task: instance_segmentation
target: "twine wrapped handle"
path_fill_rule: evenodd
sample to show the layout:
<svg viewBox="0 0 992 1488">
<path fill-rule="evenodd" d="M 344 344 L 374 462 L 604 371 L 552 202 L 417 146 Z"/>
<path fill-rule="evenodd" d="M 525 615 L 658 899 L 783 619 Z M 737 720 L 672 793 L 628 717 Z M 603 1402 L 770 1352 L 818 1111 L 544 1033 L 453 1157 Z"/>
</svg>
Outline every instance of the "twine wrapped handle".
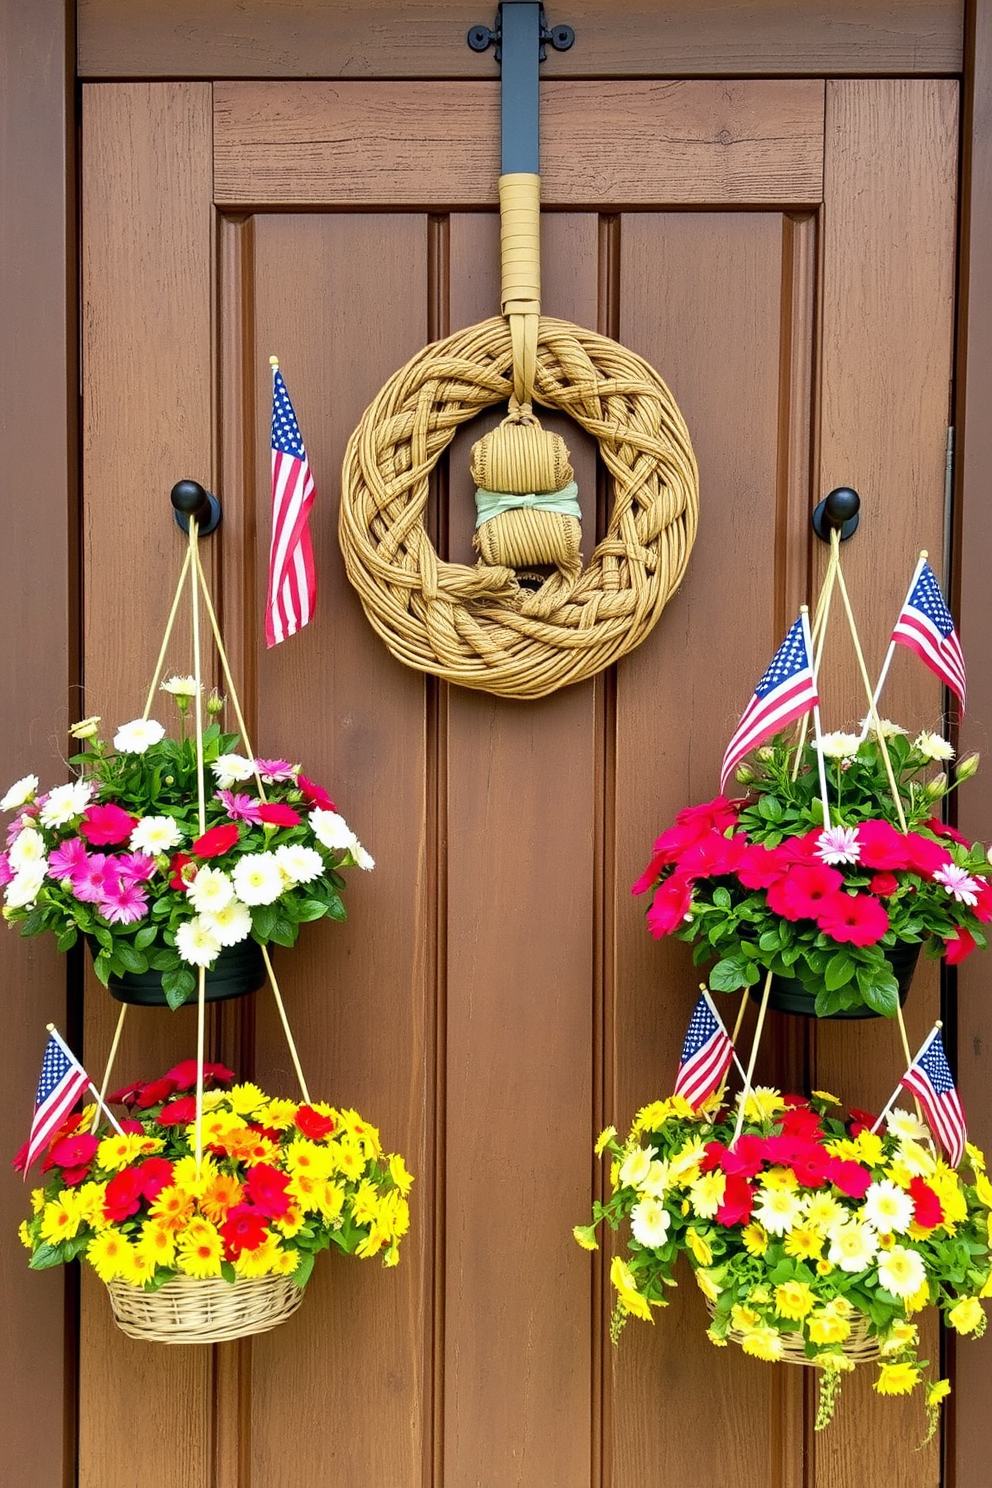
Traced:
<svg viewBox="0 0 992 1488">
<path fill-rule="evenodd" d="M 501 234 L 501 309 L 510 326 L 513 367 L 514 396 L 517 402 L 529 411 L 532 400 L 536 372 L 541 289 L 540 242 L 540 177 L 537 173 L 513 172 L 504 174 L 499 179 Z"/>
</svg>

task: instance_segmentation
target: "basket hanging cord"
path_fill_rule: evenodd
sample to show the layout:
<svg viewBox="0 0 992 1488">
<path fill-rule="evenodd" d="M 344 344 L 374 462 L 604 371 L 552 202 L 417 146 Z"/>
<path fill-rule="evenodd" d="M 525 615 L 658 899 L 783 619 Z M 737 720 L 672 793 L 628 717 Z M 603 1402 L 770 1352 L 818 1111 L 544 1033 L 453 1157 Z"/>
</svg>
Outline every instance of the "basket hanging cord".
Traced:
<svg viewBox="0 0 992 1488">
<path fill-rule="evenodd" d="M 540 238 L 540 175 L 528 172 L 508 172 L 499 178 L 501 271 L 501 311 L 509 322 L 513 367 L 514 398 L 524 413 L 530 413 L 536 373 L 541 291 Z"/>
</svg>

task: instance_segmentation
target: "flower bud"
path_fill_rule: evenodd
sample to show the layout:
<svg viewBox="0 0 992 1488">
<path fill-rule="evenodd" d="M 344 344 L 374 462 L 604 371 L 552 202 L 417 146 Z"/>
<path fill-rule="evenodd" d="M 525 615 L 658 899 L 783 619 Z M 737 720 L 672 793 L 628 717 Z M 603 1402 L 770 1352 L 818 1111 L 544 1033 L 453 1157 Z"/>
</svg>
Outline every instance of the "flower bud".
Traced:
<svg viewBox="0 0 992 1488">
<path fill-rule="evenodd" d="M 216 716 L 222 712 L 226 703 L 226 698 L 218 693 L 215 687 L 206 701 L 206 710 L 209 715 Z"/>
<path fill-rule="evenodd" d="M 742 764 L 737 769 L 735 773 L 735 779 L 738 784 L 747 785 L 758 779 L 756 772 L 751 767 L 746 764 Z"/>
<path fill-rule="evenodd" d="M 760 762 L 769 762 L 775 759 L 775 749 L 771 746 L 763 746 L 756 751 L 756 757 Z"/>
<path fill-rule="evenodd" d="M 942 773 L 924 785 L 924 794 L 928 800 L 935 800 L 939 799 L 946 793 L 948 785 L 948 778 L 946 773 Z"/>
<path fill-rule="evenodd" d="M 70 727 L 69 732 L 71 737 L 77 740 L 83 740 L 97 736 L 101 720 L 99 716 L 92 716 L 82 720 Z"/>
<path fill-rule="evenodd" d="M 955 773 L 959 783 L 972 777 L 977 773 L 980 761 L 980 755 L 975 751 L 958 762 Z"/>
</svg>

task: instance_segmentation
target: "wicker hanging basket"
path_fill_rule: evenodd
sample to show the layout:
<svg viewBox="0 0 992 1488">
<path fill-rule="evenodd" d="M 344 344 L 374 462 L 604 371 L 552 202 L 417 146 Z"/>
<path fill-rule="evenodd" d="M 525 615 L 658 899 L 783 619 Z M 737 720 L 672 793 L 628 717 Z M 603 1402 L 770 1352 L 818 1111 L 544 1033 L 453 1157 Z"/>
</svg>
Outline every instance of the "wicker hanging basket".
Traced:
<svg viewBox="0 0 992 1488">
<path fill-rule="evenodd" d="M 107 1284 L 116 1325 L 131 1338 L 157 1343 L 187 1344 L 224 1342 L 267 1331 L 282 1323 L 299 1308 L 305 1292 L 289 1277 L 238 1278 L 232 1284 L 221 1278 L 196 1278 L 177 1276 L 152 1293 L 118 1280 Z"/>
<path fill-rule="evenodd" d="M 853 1364 L 867 1363 L 881 1358 L 881 1350 L 878 1336 L 869 1333 L 869 1320 L 865 1314 L 858 1312 L 851 1317 L 849 1337 L 841 1343 L 831 1346 L 833 1352 L 840 1353 Z M 805 1340 L 802 1333 L 780 1335 L 783 1351 L 779 1362 L 811 1367 L 820 1367 L 815 1359 L 808 1358 L 805 1349 Z M 741 1345 L 745 1336 L 742 1332 L 731 1328 L 726 1335 L 729 1340 Z M 715 1305 L 707 1296 L 706 1305 L 711 1316 L 715 1315 Z"/>
</svg>

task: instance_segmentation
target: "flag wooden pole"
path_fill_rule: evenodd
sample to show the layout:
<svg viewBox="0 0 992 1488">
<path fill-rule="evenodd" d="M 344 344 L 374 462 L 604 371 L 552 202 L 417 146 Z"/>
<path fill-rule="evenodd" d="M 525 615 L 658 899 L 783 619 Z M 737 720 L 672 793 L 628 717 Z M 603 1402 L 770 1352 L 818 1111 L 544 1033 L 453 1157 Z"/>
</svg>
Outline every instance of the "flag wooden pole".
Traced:
<svg viewBox="0 0 992 1488">
<path fill-rule="evenodd" d="M 706 983 L 699 983 L 700 990 L 714 1016 L 724 1027 L 722 1018 L 713 1001 Z M 745 1071 L 736 1052 L 736 1047 L 733 1047 L 733 1061 L 742 1077 L 745 1078 Z M 735 1045 L 736 1037 L 743 1014 L 743 1009 L 739 1015 L 734 1034 L 731 1038 L 731 1044 Z M 745 991 L 745 1000 L 748 995 Z"/>
<path fill-rule="evenodd" d="M 871 1128 L 871 1133 L 876 1133 L 886 1116 L 892 1108 L 899 1096 L 903 1087 L 901 1079 L 895 1090 Z M 916 1058 L 918 1060 L 935 1034 L 940 1031 L 943 1025 L 941 1020 L 937 1020 L 918 1051 Z M 907 1046 L 906 1054 L 907 1062 L 906 1071 L 909 1072 L 915 1062 Z M 913 1095 L 918 1117 L 922 1121 L 922 1113 L 918 1098 Z"/>
<path fill-rule="evenodd" d="M 98 1110 L 102 1110 L 111 1126 L 116 1130 L 119 1135 L 124 1135 L 123 1130 L 107 1106 L 105 1100 L 106 1087 L 109 1079 L 110 1068 L 117 1046 L 126 1006 L 122 1006 L 117 1033 L 111 1053 L 111 1061 L 107 1067 L 102 1090 L 98 1091 L 94 1082 L 89 1078 L 89 1087 L 97 1101 Z M 64 1041 L 53 1023 L 47 1023 L 46 1029 L 57 1041 L 62 1049 L 73 1061 L 78 1067 L 78 1062 Z"/>
<path fill-rule="evenodd" d="M 822 737 L 818 700 L 812 708 L 822 810 L 825 829 L 830 827 L 830 814 L 825 769 L 821 744 Z M 818 685 L 817 669 L 812 654 L 812 643 L 809 632 L 808 607 L 802 606 L 801 613 L 803 627 L 810 656 L 813 663 L 813 675 L 814 691 Z"/>
<path fill-rule="evenodd" d="M 187 550 L 167 622 L 162 642 L 142 716 L 145 721 L 149 718 L 156 689 L 161 677 L 166 652 L 174 625 L 182 593 L 191 564 L 191 553 Z"/>
<path fill-rule="evenodd" d="M 739 1099 L 739 1107 L 733 1139 L 729 1145 L 733 1148 L 741 1133 L 744 1121 L 746 1101 L 751 1091 L 755 1064 L 769 999 L 772 976 L 772 970 L 768 970 L 766 977 L 755 1030 L 748 1067 L 744 1077 L 744 1086 Z"/>
<path fill-rule="evenodd" d="M 831 550 L 828 565 L 816 604 L 811 632 L 812 639 L 816 647 L 814 662 L 814 676 L 818 678 L 821 664 L 830 609 L 839 561 L 839 535 L 835 528 L 831 534 Z M 797 779 L 808 730 L 808 713 L 802 717 L 796 745 L 796 752 L 792 769 L 792 781 Z"/>
<path fill-rule="evenodd" d="M 876 684 L 872 696 L 872 702 L 877 711 L 877 706 L 895 651 L 896 644 L 895 640 L 891 640 Z M 914 589 L 929 555 L 927 550 L 921 550 L 919 555 L 917 564 L 908 588 L 902 609 L 904 609 Z M 862 727 L 861 742 L 865 740 L 871 721 L 871 712 L 865 720 Z"/>
</svg>

